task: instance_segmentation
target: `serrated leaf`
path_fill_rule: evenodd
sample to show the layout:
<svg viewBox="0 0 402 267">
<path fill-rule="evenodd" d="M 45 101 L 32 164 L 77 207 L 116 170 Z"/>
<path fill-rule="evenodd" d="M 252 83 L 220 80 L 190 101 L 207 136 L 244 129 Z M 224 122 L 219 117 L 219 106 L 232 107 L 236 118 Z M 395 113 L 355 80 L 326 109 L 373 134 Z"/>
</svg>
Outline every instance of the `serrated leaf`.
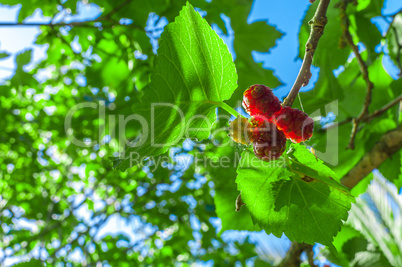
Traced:
<svg viewBox="0 0 402 267">
<path fill-rule="evenodd" d="M 239 89 L 232 96 L 228 103 L 233 106 L 238 105 L 242 100 L 244 90 L 253 84 L 264 84 L 272 88 L 274 88 L 282 84 L 272 70 L 266 69 L 263 68 L 262 63 L 255 62 L 252 55 L 252 51 L 264 52 L 268 52 L 270 48 L 274 47 L 278 39 L 282 37 L 283 34 L 274 27 L 268 24 L 264 21 L 259 21 L 249 24 L 245 24 L 241 21 L 247 20 L 249 14 L 248 10 L 239 6 L 232 9 L 229 15 L 232 19 L 231 21 L 235 36 L 233 44 L 236 55 L 235 63 L 239 78 L 238 84 Z"/>
<path fill-rule="evenodd" d="M 238 90 L 235 91 L 230 99 L 226 102 L 232 106 L 241 106 L 241 102 L 243 98 L 243 93 L 250 85 L 255 84 L 263 84 L 267 85 L 271 88 L 274 88 L 282 84 L 281 83 L 276 76 L 275 78 L 273 71 L 262 67 L 262 63 L 256 63 L 250 56 L 250 59 L 243 60 L 239 58 L 235 59 L 236 68 L 238 75 Z"/>
<path fill-rule="evenodd" d="M 321 163 L 313 164 L 311 158 L 307 158 L 306 163 L 310 164 L 308 167 L 301 163 L 307 154 L 302 151 L 307 149 L 301 146 L 295 146 L 297 152 L 292 154 L 296 160 L 292 160 L 291 164 L 286 166 L 277 161 L 268 163 L 259 160 L 249 151 L 244 152 L 238 168 L 237 184 L 247 208 L 250 212 L 255 223 L 259 224 L 268 233 L 272 233 L 278 237 L 285 233 L 291 240 L 313 244 L 317 242 L 333 248 L 332 239 L 341 228 L 342 220 L 346 220 L 353 199 L 348 190 L 325 174 L 329 173 L 328 168 Z"/>
<path fill-rule="evenodd" d="M 275 46 L 277 40 L 282 37 L 283 34 L 272 26 L 267 24 L 265 21 L 260 21 L 254 22 L 250 24 L 244 24 L 242 21 L 246 20 L 248 16 L 249 12 L 243 9 L 238 8 L 233 10 L 232 16 L 241 19 L 233 20 L 232 23 L 232 27 L 235 32 L 234 48 L 237 56 L 243 59 L 249 58 L 249 56 L 251 60 L 251 53 L 253 50 L 261 52 L 267 52 L 269 48 L 271 48 Z"/>
<path fill-rule="evenodd" d="M 235 64 L 238 75 L 238 89 L 227 102 L 230 106 L 240 106 L 242 99 L 244 90 L 253 84 L 265 84 L 271 88 L 275 88 L 283 83 L 274 75 L 273 70 L 263 68 L 262 63 L 256 63 L 253 58 L 252 51 L 264 52 L 268 52 L 270 48 L 274 47 L 277 41 L 283 34 L 275 27 L 269 24 L 265 21 L 257 21 L 249 24 L 244 22 L 248 19 L 253 2 L 250 0 L 222 0 L 220 1 L 213 1 L 207 4 L 195 1 L 199 7 L 207 12 L 206 18 L 211 24 L 215 23 L 222 29 L 223 33 L 227 33 L 226 25 L 221 18 L 222 10 L 224 11 L 224 14 L 230 18 L 231 27 L 234 32 L 233 46 L 236 56 Z"/>
<path fill-rule="evenodd" d="M 224 100 L 229 99 L 236 87 L 237 76 L 232 58 L 227 47 L 224 43 L 208 24 L 194 9 L 191 5 L 187 4 L 173 23 L 167 26 L 161 37 L 155 69 L 151 79 L 151 83 L 145 88 L 141 103 L 133 108 L 150 124 L 154 125 L 149 134 L 144 133 L 140 140 L 141 146 L 131 147 L 127 152 L 129 156 L 132 151 L 142 156 L 158 155 L 166 152 L 168 148 L 179 141 L 190 127 L 197 130 L 188 134 L 188 137 L 201 140 L 208 137 L 216 115 L 215 108 Z M 117 168 L 124 171 L 130 164 L 130 159 L 126 158 Z M 150 113 L 157 114 L 152 119 Z M 158 147 L 152 144 L 160 144 Z"/>
<path fill-rule="evenodd" d="M 300 144 L 291 144 L 291 148 L 295 151 L 291 154 L 296 160 L 298 162 L 294 162 L 295 167 L 305 170 L 304 174 L 308 175 L 312 171 L 317 173 L 315 174 L 324 177 L 330 178 L 330 182 L 333 186 L 342 189 L 346 188 L 338 183 L 332 181 L 336 178 L 336 174 L 327 166 L 324 163 L 321 159 L 319 159 L 305 147 Z"/>
</svg>

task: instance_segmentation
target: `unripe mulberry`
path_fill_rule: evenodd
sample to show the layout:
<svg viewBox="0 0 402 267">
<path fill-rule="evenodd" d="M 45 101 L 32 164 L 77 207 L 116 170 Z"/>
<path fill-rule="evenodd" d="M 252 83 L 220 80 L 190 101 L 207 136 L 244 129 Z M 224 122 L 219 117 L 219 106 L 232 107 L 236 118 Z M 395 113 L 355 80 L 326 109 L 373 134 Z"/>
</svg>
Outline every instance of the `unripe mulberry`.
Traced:
<svg viewBox="0 0 402 267">
<path fill-rule="evenodd" d="M 281 105 L 279 99 L 275 96 L 270 88 L 264 85 L 252 85 L 244 92 L 243 101 L 243 106 L 249 115 L 253 116 L 257 116 L 255 115 L 264 116 L 268 121 L 272 122 L 272 118 L 273 114 L 281 109 Z"/>
<path fill-rule="evenodd" d="M 239 117 L 230 123 L 230 136 L 236 143 L 240 143 L 245 145 L 250 143 L 251 141 L 251 125 L 247 119 L 243 117 Z"/>
<path fill-rule="evenodd" d="M 286 146 L 286 138 L 283 132 L 278 129 L 275 124 L 263 119 L 256 117 L 258 118 L 252 118 L 251 121 L 252 128 L 251 141 L 253 142 L 254 154 L 262 160 L 267 161 L 278 159 L 282 155 L 285 150 Z"/>
<path fill-rule="evenodd" d="M 274 118 L 275 116 L 274 123 L 277 125 L 278 129 L 282 130 L 286 137 L 286 138 L 291 139 L 294 143 L 298 143 L 306 141 L 312 137 L 314 124 L 313 119 L 311 118 L 305 113 L 297 109 L 294 109 L 290 107 L 284 107 L 279 111 L 275 113 Z"/>
</svg>

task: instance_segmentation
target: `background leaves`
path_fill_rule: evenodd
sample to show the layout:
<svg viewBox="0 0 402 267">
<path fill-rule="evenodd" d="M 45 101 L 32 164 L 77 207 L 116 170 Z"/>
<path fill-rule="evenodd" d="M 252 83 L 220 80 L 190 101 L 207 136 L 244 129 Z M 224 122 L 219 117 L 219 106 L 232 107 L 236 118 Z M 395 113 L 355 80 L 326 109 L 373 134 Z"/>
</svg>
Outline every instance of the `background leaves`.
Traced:
<svg viewBox="0 0 402 267">
<path fill-rule="evenodd" d="M 212 134 L 205 140 L 180 142 L 160 156 L 165 158 L 157 169 L 151 159 L 142 167 L 133 167 L 124 172 L 113 171 L 108 158 L 119 156 L 119 145 L 115 138 L 121 133 L 111 119 L 131 115 L 140 104 L 139 100 L 150 88 L 151 73 L 155 71 L 157 54 L 163 49 L 159 37 L 167 23 L 172 22 L 184 5 L 184 1 L 82 1 L 69 0 L 62 3 L 58 1 L 2 1 L 7 5 L 21 4 L 18 21 L 33 22 L 32 14 L 46 22 L 67 23 L 72 21 L 78 24 L 35 27 L 39 34 L 36 39 L 34 50 L 6 51 L 2 38 L 1 62 L 15 61 L 12 74 L 0 87 L 0 222 L 0 251 L 8 251 L 0 254 L 0 263 L 8 266 L 11 260 L 32 258 L 34 262 L 45 262 L 49 265 L 71 264 L 76 266 L 104 264 L 127 266 L 213 264 L 217 265 L 278 264 L 290 245 L 285 235 L 280 239 L 257 232 L 261 227 L 255 227 L 246 204 L 237 214 L 234 203 L 239 193 L 236 184 L 236 165 L 244 148 L 232 144 L 225 148 L 220 145 L 231 141 L 227 136 L 228 114 L 221 110 L 217 114 L 226 116 L 212 126 Z M 316 158 L 296 153 L 307 150 L 296 150 L 292 160 L 299 159 L 295 166 L 312 165 L 311 176 L 341 179 L 384 133 L 401 123 L 398 105 L 363 125 L 356 138 L 356 150 L 345 150 L 351 131 L 350 122 L 326 131 L 327 126 L 346 120 L 360 112 L 365 88 L 358 66 L 348 46 L 342 47 L 340 17 L 334 1 L 328 13 L 329 21 L 313 62 L 320 70 L 314 90 L 299 94 L 304 110 L 315 118 L 314 138 L 305 144 L 313 147 L 317 156 L 336 147 L 338 152 L 324 154 L 340 160 L 335 164 L 325 163 L 335 174 L 324 168 L 315 166 Z M 241 99 L 243 90 L 252 83 L 263 83 L 273 88 L 282 84 L 293 84 L 294 78 L 280 81 L 273 75 L 275 70 L 264 69 L 253 51 L 273 53 L 272 47 L 283 39 L 281 24 L 271 26 L 272 20 L 252 22 L 253 0 L 216 0 L 211 1 L 190 1 L 212 27 L 224 37 L 235 61 L 239 87 L 227 102 L 234 108 Z M 375 85 L 374 100 L 369 112 L 377 110 L 400 94 L 401 81 L 398 77 L 398 45 L 394 33 L 398 28 L 399 14 L 381 12 L 383 1 L 358 1 L 357 7 L 350 4 L 347 12 L 351 22 L 350 30 L 369 68 L 370 77 Z M 371 231 L 359 232 L 348 224 L 353 230 L 346 233 L 341 243 L 336 236 L 334 245 L 341 255 L 337 258 L 325 249 L 315 249 L 316 265 L 325 256 L 340 265 L 368 266 L 367 258 L 374 264 L 388 265 L 383 252 L 393 247 L 392 242 L 381 246 L 369 236 Z M 98 110 L 86 109 L 77 111 L 71 123 L 76 138 L 93 144 L 84 148 L 73 145 L 64 132 L 65 114 L 80 102 L 105 107 L 105 120 L 99 120 Z M 401 153 L 396 153 L 379 167 L 380 172 L 397 186 L 401 185 Z M 316 8 L 317 2 L 307 10 L 303 23 L 290 16 L 286 20 L 287 25 L 300 23 L 300 57 L 303 55 L 309 27 L 307 23 Z M 196 160 L 196 156 L 211 160 L 226 157 L 231 167 L 217 169 Z M 365 192 L 373 176 L 369 174 L 351 193 L 356 197 Z M 134 140 L 140 133 L 136 125 L 129 124 L 126 135 Z M 44 44 L 45 59 L 38 62 L 35 49 Z M 336 129 L 339 140 L 338 145 L 330 142 Z M 292 63 L 282 60 L 268 65 L 275 66 Z M 293 178 L 299 186 L 305 183 L 301 178 Z M 380 219 L 375 226 L 388 227 Z M 334 101 L 338 101 L 339 110 L 332 109 Z M 246 229 L 250 231 L 241 233 L 230 229 Z M 384 27 L 372 26 L 383 20 Z M 302 109 L 297 100 L 295 106 Z"/>
</svg>

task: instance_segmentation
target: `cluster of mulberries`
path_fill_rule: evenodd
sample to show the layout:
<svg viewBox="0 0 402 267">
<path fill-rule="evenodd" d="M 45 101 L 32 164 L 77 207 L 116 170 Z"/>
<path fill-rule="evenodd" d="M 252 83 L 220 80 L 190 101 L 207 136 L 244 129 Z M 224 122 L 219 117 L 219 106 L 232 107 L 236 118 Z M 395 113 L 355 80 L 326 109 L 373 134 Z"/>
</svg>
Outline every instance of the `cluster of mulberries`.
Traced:
<svg viewBox="0 0 402 267">
<path fill-rule="evenodd" d="M 257 157 L 265 161 L 269 161 L 279 158 L 284 152 L 286 145 L 286 138 L 296 143 L 299 143 L 310 139 L 313 133 L 313 120 L 305 113 L 299 110 L 288 107 L 282 107 L 280 102 L 269 87 L 262 85 L 251 85 L 244 93 L 243 106 L 251 117 L 250 121 L 244 118 L 239 118 L 231 122 L 231 135 L 234 141 L 243 144 L 253 144 L 254 152 Z"/>
<path fill-rule="evenodd" d="M 311 138 L 313 133 L 313 129 L 314 123 L 312 118 L 311 118 L 305 113 L 297 109 L 294 109 L 290 107 L 284 107 L 279 111 L 275 113 L 275 123 L 279 130 L 283 131 L 287 139 L 291 140 L 295 143 L 303 142 Z"/>
</svg>

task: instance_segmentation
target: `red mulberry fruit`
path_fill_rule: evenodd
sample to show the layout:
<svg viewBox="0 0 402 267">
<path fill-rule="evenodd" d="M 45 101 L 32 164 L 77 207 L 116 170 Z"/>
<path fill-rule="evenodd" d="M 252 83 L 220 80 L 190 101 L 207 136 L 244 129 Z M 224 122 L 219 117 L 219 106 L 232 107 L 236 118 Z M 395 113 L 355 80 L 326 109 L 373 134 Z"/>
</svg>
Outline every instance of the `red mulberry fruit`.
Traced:
<svg viewBox="0 0 402 267">
<path fill-rule="evenodd" d="M 274 123 L 271 123 L 266 120 L 256 117 L 258 118 L 252 118 L 251 123 L 252 127 L 251 134 L 251 141 L 253 142 L 254 154 L 262 160 L 267 161 L 278 159 L 282 155 L 285 150 L 286 146 L 286 138 L 283 132 L 278 129 Z"/>
<path fill-rule="evenodd" d="M 313 119 L 311 118 L 305 113 L 297 109 L 294 109 L 290 107 L 284 107 L 279 111 L 275 113 L 274 118 L 275 116 L 274 123 L 277 125 L 278 129 L 282 130 L 286 137 L 286 138 L 291 139 L 294 143 L 298 143 L 306 141 L 312 137 L 314 124 Z"/>
<path fill-rule="evenodd" d="M 243 103 L 242 103 L 248 114 L 252 116 L 260 115 L 265 117 L 268 121 L 272 122 L 272 117 L 275 113 L 281 109 L 281 105 L 279 99 L 275 96 L 270 88 L 266 86 L 262 85 L 252 85 L 244 92 Z"/>
</svg>

